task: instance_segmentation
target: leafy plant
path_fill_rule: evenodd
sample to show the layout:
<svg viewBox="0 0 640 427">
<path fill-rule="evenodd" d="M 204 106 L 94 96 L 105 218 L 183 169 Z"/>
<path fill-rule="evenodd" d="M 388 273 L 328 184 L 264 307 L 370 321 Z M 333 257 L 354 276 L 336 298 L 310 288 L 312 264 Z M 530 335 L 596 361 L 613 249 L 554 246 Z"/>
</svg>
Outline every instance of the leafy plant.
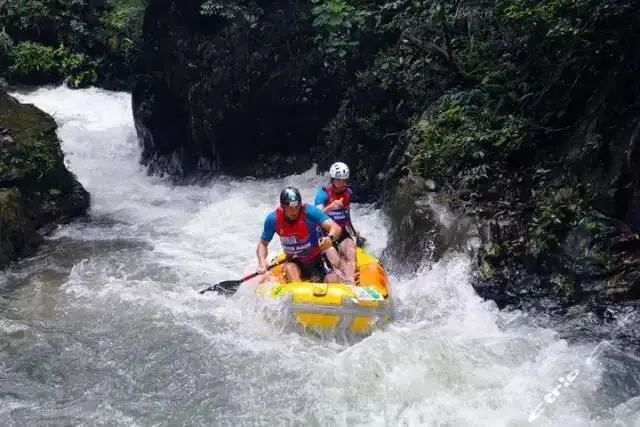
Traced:
<svg viewBox="0 0 640 427">
<path fill-rule="evenodd" d="M 416 155 L 412 164 L 414 171 L 440 181 L 445 177 L 456 177 L 465 186 L 472 187 L 491 177 L 494 160 L 510 151 L 518 148 L 523 125 L 512 116 L 497 116 L 488 108 L 486 94 L 478 93 L 458 93 L 444 96 L 439 100 L 437 109 L 430 117 L 420 120 L 414 127 Z"/>
<path fill-rule="evenodd" d="M 56 59 L 56 52 L 54 48 L 36 43 L 32 42 L 22 42 L 11 48 L 9 52 L 9 79 L 13 81 L 19 81 L 31 84 L 40 84 L 61 79 L 60 69 Z"/>
<path fill-rule="evenodd" d="M 313 18 L 313 27 L 316 31 L 315 41 L 324 55 L 328 66 L 333 67 L 344 65 L 347 56 L 359 46 L 358 35 L 364 28 L 367 18 L 372 14 L 368 11 L 360 8 L 345 0 L 313 0 L 312 14 Z"/>
<path fill-rule="evenodd" d="M 56 56 L 59 62 L 61 73 L 64 77 L 67 85 L 74 88 L 85 87 L 96 83 L 98 77 L 97 72 L 98 64 L 83 53 L 73 53 L 68 51 L 62 47 L 56 49 Z"/>
<path fill-rule="evenodd" d="M 0 65 L 2 61 L 2 51 L 16 50 L 7 60 L 8 66 L 0 72 L 13 82 L 33 84 L 51 83 L 66 79 L 70 86 L 84 86 L 107 80 L 124 82 L 128 80 L 136 64 L 142 32 L 142 20 L 146 0 L 106 0 L 98 2 L 90 0 L 70 0 L 62 2 L 58 0 L 1 0 L 0 21 L 3 25 L 0 39 L 14 41 L 13 46 L 9 43 L 0 41 Z M 62 61 L 55 65 L 51 64 L 52 51 L 56 52 L 57 60 Z M 43 56 L 41 61 L 37 60 L 37 48 Z M 22 43 L 32 43 L 19 47 L 15 47 Z M 65 46 L 62 51 L 58 46 Z"/>
</svg>

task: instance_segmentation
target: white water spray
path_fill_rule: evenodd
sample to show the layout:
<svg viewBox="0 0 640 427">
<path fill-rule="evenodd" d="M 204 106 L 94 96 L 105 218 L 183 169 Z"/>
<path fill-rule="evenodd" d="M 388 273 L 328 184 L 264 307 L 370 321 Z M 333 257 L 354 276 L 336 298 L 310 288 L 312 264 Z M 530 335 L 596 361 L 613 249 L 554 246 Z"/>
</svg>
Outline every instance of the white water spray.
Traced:
<svg viewBox="0 0 640 427">
<path fill-rule="evenodd" d="M 633 400 L 610 410 L 600 396 L 601 364 L 580 365 L 595 346 L 570 346 L 552 331 L 531 326 L 526 316 L 499 312 L 493 303 L 480 300 L 470 285 L 470 259 L 454 253 L 411 279 L 391 278 L 397 316 L 390 326 L 351 346 L 317 340 L 296 334 L 282 334 L 264 321 L 258 310 L 244 294 L 230 299 L 197 293 L 197 282 L 240 278 L 255 267 L 254 251 L 265 214 L 275 206 L 280 189 L 289 183 L 300 187 L 306 201 L 324 180 L 310 172 L 280 180 L 219 179 L 205 186 L 173 186 L 166 180 L 148 176 L 138 163 L 139 151 L 133 128 L 129 95 L 95 90 L 73 90 L 56 87 L 18 96 L 24 102 L 32 102 L 55 117 L 69 166 L 92 196 L 91 220 L 60 227 L 39 255 L 18 265 L 7 273 L 4 282 L 15 287 L 9 300 L 0 304 L 0 361 L 3 389 L 0 395 L 0 425 L 76 424 L 81 425 L 314 425 L 323 426 L 372 425 L 524 426 L 533 425 L 584 426 L 633 425 L 639 404 Z M 354 219 L 377 255 L 385 247 L 386 231 L 381 213 L 369 206 L 357 206 Z M 530 414 L 556 385 L 559 378 L 579 366 L 581 374 L 531 423 Z"/>
</svg>

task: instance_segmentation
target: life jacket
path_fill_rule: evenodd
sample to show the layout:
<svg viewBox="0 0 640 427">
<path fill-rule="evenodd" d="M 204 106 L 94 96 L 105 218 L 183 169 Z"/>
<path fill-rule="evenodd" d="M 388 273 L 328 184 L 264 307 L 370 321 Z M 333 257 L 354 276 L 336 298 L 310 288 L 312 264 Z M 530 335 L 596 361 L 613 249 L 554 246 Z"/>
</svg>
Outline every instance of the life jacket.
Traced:
<svg viewBox="0 0 640 427">
<path fill-rule="evenodd" d="M 316 228 L 308 226 L 305 211 L 306 205 L 302 205 L 299 216 L 293 224 L 286 219 L 284 210 L 279 206 L 276 210 L 276 232 L 279 236 L 281 241 L 281 245 L 285 253 L 289 256 L 296 257 L 301 263 L 310 262 L 322 253 L 318 243 L 318 234 Z"/>
<path fill-rule="evenodd" d="M 347 187 L 342 193 L 336 193 L 331 185 L 323 186 L 323 190 L 328 194 L 328 199 L 324 206 L 330 205 L 333 201 L 341 199 L 343 203 L 343 207 L 339 209 L 335 209 L 330 211 L 325 212 L 327 215 L 343 228 L 350 224 L 350 210 L 351 196 L 350 191 Z"/>
</svg>

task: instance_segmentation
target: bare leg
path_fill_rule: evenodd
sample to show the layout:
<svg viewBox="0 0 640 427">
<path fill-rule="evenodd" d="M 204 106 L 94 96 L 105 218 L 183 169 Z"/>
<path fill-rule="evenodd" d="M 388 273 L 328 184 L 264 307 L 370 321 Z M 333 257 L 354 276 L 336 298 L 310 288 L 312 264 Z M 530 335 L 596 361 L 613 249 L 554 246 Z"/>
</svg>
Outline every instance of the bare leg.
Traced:
<svg viewBox="0 0 640 427">
<path fill-rule="evenodd" d="M 300 282 L 301 280 L 301 272 L 299 267 L 296 263 L 287 262 L 284 266 L 285 275 L 286 275 L 288 283 L 289 282 Z"/>
<path fill-rule="evenodd" d="M 324 251 L 324 253 L 329 261 L 333 269 L 340 269 L 341 265 L 340 255 L 339 255 L 337 250 L 332 246 Z"/>
<path fill-rule="evenodd" d="M 340 282 L 340 280 L 338 276 L 335 272 L 330 272 L 332 273 L 328 273 L 325 275 L 324 282 L 329 283 L 336 283 Z"/>
<path fill-rule="evenodd" d="M 337 250 L 333 246 L 324 252 L 336 276 L 336 278 L 334 282 L 339 283 L 337 282 L 352 283 L 349 280 L 347 275 L 344 270 L 344 265 Z"/>
<path fill-rule="evenodd" d="M 350 238 L 346 238 L 348 239 L 343 240 L 339 247 L 340 250 L 342 270 L 345 275 L 345 277 L 351 284 L 355 284 L 356 256 L 355 257 L 356 246 L 355 242 Z"/>
</svg>

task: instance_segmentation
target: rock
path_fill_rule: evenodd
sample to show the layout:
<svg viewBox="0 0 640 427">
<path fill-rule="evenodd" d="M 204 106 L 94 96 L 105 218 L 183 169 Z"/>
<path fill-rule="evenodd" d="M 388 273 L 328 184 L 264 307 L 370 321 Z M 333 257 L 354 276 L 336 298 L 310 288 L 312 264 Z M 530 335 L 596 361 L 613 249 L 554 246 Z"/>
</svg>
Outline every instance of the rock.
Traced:
<svg viewBox="0 0 640 427">
<path fill-rule="evenodd" d="M 0 90 L 0 268 L 6 266 L 10 261 L 31 253 L 37 246 L 41 239 L 39 231 L 48 228 L 52 224 L 66 221 L 71 218 L 85 213 L 89 206 L 89 195 L 73 175 L 65 168 L 63 156 L 55 131 L 57 126 L 53 118 L 32 105 L 24 105 Z"/>
<path fill-rule="evenodd" d="M 153 173 L 166 173 L 180 177 L 221 172 L 237 175 L 270 176 L 304 171 L 311 167 L 310 149 L 317 145 L 318 132 L 336 112 L 342 89 L 337 79 L 327 72 L 321 56 L 314 46 L 311 21 L 307 18 L 311 3 L 280 0 L 269 2 L 246 2 L 246 13 L 234 17 L 208 16 L 201 13 L 202 0 L 151 0 L 146 11 L 144 31 L 144 62 L 147 68 L 138 79 L 133 92 L 133 105 L 136 128 L 143 147 L 142 160 Z M 282 154 L 277 159 L 270 154 Z"/>
<path fill-rule="evenodd" d="M 446 206 L 447 201 L 439 198 L 432 194 L 425 194 L 425 185 L 424 180 L 418 177 L 409 176 L 401 179 L 398 184 L 399 190 L 391 197 L 385 201 L 384 210 L 390 221 L 389 228 L 389 241 L 383 255 L 386 265 L 395 270 L 409 272 L 438 261 L 448 250 L 463 251 L 468 250 L 468 243 L 478 233 L 475 227 L 469 220 L 463 216 L 452 214 Z"/>
<path fill-rule="evenodd" d="M 616 299 L 626 298 L 638 292 L 638 271 L 640 271 L 640 237 L 621 221 L 598 214 L 592 214 L 581 221 L 571 229 L 562 247 L 566 271 L 572 275 L 576 283 L 581 298 L 599 298 L 604 297 Z"/>
<path fill-rule="evenodd" d="M 34 228 L 33 224 L 27 217 L 22 197 L 18 189 L 14 187 L 0 189 L 0 267 L 6 266 L 11 260 L 16 259 L 19 255 L 32 252 L 40 241 L 40 237 Z"/>
</svg>

